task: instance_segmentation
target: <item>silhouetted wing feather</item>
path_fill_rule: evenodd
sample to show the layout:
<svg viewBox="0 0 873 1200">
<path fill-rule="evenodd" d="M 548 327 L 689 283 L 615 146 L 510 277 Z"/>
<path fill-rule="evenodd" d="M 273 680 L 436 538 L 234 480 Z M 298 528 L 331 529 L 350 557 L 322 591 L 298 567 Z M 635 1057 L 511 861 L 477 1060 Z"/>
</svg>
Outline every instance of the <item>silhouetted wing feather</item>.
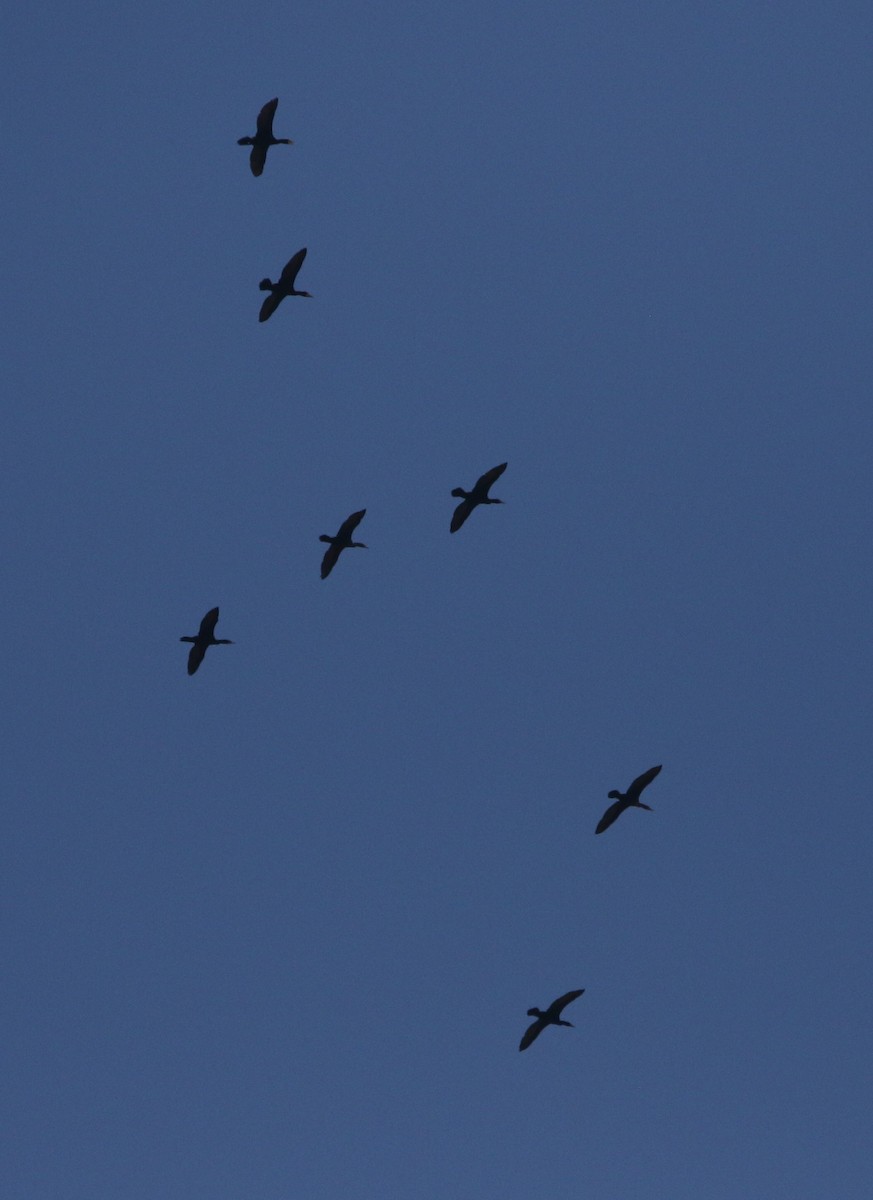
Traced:
<svg viewBox="0 0 873 1200">
<path fill-rule="evenodd" d="M 198 637 L 208 640 L 213 636 L 215 627 L 219 618 L 219 608 L 215 607 L 208 612 L 203 618 L 200 624 Z"/>
<path fill-rule="evenodd" d="M 343 548 L 335 543 L 331 543 L 324 555 L 321 566 L 321 578 L 324 579 L 328 576 L 335 565 Z"/>
<path fill-rule="evenodd" d="M 280 283 L 289 289 L 293 288 L 297 276 L 307 253 L 307 248 L 304 247 L 295 254 L 288 262 L 283 269 L 280 278 Z"/>
<path fill-rule="evenodd" d="M 264 300 L 260 309 L 259 316 L 259 322 L 263 322 L 269 319 L 284 298 L 283 293 L 271 292 Z"/>
<path fill-rule="evenodd" d="M 196 642 L 192 644 L 189 654 L 187 669 L 189 675 L 193 675 L 197 670 L 204 658 L 207 646 L 202 643 Z"/>
<path fill-rule="evenodd" d="M 504 463 L 491 469 L 482 475 L 478 480 L 475 486 L 474 490 L 486 493 L 490 487 L 502 474 L 505 470 L 508 464 Z"/>
<path fill-rule="evenodd" d="M 460 529 L 472 511 L 475 506 L 465 497 L 454 511 L 449 531 L 453 533 Z"/>
<path fill-rule="evenodd" d="M 256 177 L 261 176 L 265 165 L 268 146 L 256 142 L 252 147 L 250 154 L 250 167 L 252 174 Z"/>
<path fill-rule="evenodd" d="M 615 822 L 628 805 L 626 800 L 620 799 L 614 802 L 605 812 L 601 818 L 596 828 L 595 833 L 600 834 Z"/>
<path fill-rule="evenodd" d="M 349 538 L 363 518 L 366 514 L 366 510 L 361 510 L 350 515 L 343 523 L 338 532 L 337 537 L 344 540 Z"/>
<path fill-rule="evenodd" d="M 548 1010 L 548 1014 L 554 1017 L 560 1017 L 563 1010 L 568 1004 L 582 995 L 585 989 L 577 989 L 569 992 L 554 1001 L 550 1006 Z"/>
<path fill-rule="evenodd" d="M 526 1030 L 520 1042 L 519 1049 L 521 1051 L 525 1050 L 539 1035 L 541 1031 L 545 1028 L 545 1023 L 538 1017 Z"/>
<path fill-rule="evenodd" d="M 651 768 L 636 778 L 628 788 L 627 795 L 637 800 L 645 787 L 652 782 L 662 769 L 662 765 L 658 765 Z"/>
<path fill-rule="evenodd" d="M 257 131 L 260 136 L 272 136 L 273 119 L 278 105 L 278 98 L 274 98 L 265 104 L 260 111 L 257 120 Z"/>
</svg>

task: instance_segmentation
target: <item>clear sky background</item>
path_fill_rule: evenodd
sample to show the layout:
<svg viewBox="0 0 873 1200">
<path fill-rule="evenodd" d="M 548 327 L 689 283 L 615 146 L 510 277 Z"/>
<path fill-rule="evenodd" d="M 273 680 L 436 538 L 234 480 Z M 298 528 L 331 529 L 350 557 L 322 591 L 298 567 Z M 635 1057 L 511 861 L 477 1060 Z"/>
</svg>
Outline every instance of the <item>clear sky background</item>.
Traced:
<svg viewBox="0 0 873 1200">
<path fill-rule="evenodd" d="M 865 2 L 353 3 L 52 3 L 11 7 L 3 27 L 5 420 L 2 441 L 4 593 L 3 1090 L 5 1200 L 543 1200 L 861 1200 L 871 1179 L 871 418 L 873 11 Z M 498 507 L 480 510 L 450 537 L 451 490 L 507 459 Z M 655 812 L 631 812 L 595 839 L 607 794 L 656 762 L 665 767 L 646 795 Z M 257 282 L 308 246 L 298 284 L 316 298 L 287 301 L 261 326 Z M 520 1056 L 527 1009 L 581 986 L 569 1030 L 549 1030 Z M 237 141 L 276 95 L 278 146 L 256 180 Z M 318 537 L 364 506 L 362 541 L 322 583 Z M 192 679 L 180 641 L 217 604 L 223 638 Z"/>
</svg>

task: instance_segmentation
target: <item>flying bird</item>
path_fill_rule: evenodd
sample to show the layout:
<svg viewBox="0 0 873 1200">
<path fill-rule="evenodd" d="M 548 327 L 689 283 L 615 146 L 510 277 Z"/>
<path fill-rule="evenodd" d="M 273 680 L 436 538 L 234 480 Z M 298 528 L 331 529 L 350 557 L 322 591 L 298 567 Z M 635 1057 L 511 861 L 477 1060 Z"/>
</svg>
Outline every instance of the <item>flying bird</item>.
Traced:
<svg viewBox="0 0 873 1200">
<path fill-rule="evenodd" d="M 278 98 L 274 98 L 263 106 L 257 118 L 257 131 L 254 137 L 247 136 L 238 139 L 238 145 L 251 145 L 250 166 L 253 175 L 257 177 L 261 175 L 264 169 L 268 150 L 272 146 L 278 144 L 293 144 L 292 140 L 287 138 L 274 138 L 273 133 L 273 120 L 278 104 Z"/>
<path fill-rule="evenodd" d="M 595 833 L 600 834 L 610 826 L 628 808 L 634 806 L 653 811 L 650 806 L 641 802 L 639 798 L 645 787 L 652 782 L 662 769 L 662 765 L 657 765 L 646 771 L 635 779 L 624 794 L 615 789 L 608 793 L 608 797 L 615 801 L 605 812 L 597 825 Z"/>
<path fill-rule="evenodd" d="M 307 253 L 305 246 L 295 254 L 288 262 L 283 269 L 279 280 L 274 284 L 267 278 L 262 279 L 259 284 L 260 290 L 270 292 L 262 304 L 259 315 L 259 321 L 263 322 L 267 320 L 286 296 L 300 296 L 308 298 L 313 298 L 308 291 L 297 291 L 294 286 L 295 281 Z"/>
<path fill-rule="evenodd" d="M 219 616 L 219 607 L 214 607 L 202 618 L 197 636 L 182 636 L 179 640 L 183 642 L 193 643 L 189 653 L 187 670 L 189 675 L 194 675 L 201 663 L 209 646 L 221 644 L 234 644 L 228 639 L 218 639 L 214 638 L 214 632 Z"/>
<path fill-rule="evenodd" d="M 350 515 L 343 523 L 335 536 L 325 535 L 320 535 L 319 540 L 330 545 L 324 555 L 321 566 L 321 579 L 327 578 L 337 561 L 341 552 L 345 549 L 354 547 L 361 548 L 367 548 L 364 543 L 351 540 L 351 535 L 366 514 L 366 508 Z"/>
<path fill-rule="evenodd" d="M 475 507 L 481 504 L 499 504 L 505 502 L 488 496 L 489 487 L 502 475 L 508 463 L 503 463 L 486 472 L 479 478 L 471 491 L 466 491 L 462 488 L 458 487 L 452 490 L 451 495 L 462 498 L 462 502 L 456 507 L 452 517 L 450 531 L 453 533 L 459 530 Z"/>
<path fill-rule="evenodd" d="M 561 1019 L 561 1013 L 568 1004 L 582 995 L 585 989 L 577 989 L 569 992 L 557 999 L 544 1011 L 534 1007 L 527 1011 L 527 1015 L 537 1018 L 526 1030 L 519 1045 L 519 1050 L 523 1051 L 531 1044 L 548 1025 L 558 1025 L 572 1027 L 572 1023 Z"/>
</svg>

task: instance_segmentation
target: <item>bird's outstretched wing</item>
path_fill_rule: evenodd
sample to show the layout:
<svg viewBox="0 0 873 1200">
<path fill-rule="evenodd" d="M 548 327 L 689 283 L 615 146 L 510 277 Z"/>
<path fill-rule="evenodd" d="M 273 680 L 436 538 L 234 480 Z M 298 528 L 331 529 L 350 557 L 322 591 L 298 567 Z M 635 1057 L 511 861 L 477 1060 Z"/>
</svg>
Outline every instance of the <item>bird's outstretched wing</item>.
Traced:
<svg viewBox="0 0 873 1200">
<path fill-rule="evenodd" d="M 196 642 L 192 644 L 188 659 L 187 671 L 189 676 L 194 674 L 203 660 L 207 648 L 205 643 Z"/>
<path fill-rule="evenodd" d="M 627 795 L 632 798 L 637 799 L 645 787 L 648 786 L 661 771 L 663 765 L 658 765 L 651 768 L 636 778 L 628 788 Z"/>
<path fill-rule="evenodd" d="M 253 176 L 257 177 L 261 176 L 265 165 L 268 147 L 261 143 L 256 142 L 252 146 L 250 154 L 250 168 Z"/>
<path fill-rule="evenodd" d="M 506 462 L 491 469 L 483 474 L 478 480 L 475 486 L 474 491 L 486 493 L 491 486 L 502 474 L 505 470 L 508 464 Z"/>
<path fill-rule="evenodd" d="M 450 531 L 453 533 L 460 529 L 472 511 L 475 505 L 471 503 L 469 499 L 465 497 L 455 509 L 451 520 Z"/>
<path fill-rule="evenodd" d="M 284 298 L 284 295 L 280 292 L 271 292 L 265 299 L 262 304 L 259 313 L 259 322 L 263 322 L 269 319 Z"/>
<path fill-rule="evenodd" d="M 295 253 L 285 266 L 282 271 L 280 279 L 281 284 L 289 289 L 293 288 L 297 275 L 306 256 L 307 252 L 307 248 L 305 247 Z"/>
<path fill-rule="evenodd" d="M 618 799 L 605 811 L 596 828 L 595 833 L 600 834 L 612 825 L 615 821 L 628 806 L 627 801 L 623 799 Z"/>
<path fill-rule="evenodd" d="M 219 617 L 219 608 L 215 607 L 208 612 L 203 618 L 200 624 L 198 638 L 209 640 L 214 634 L 214 630 Z"/>
<path fill-rule="evenodd" d="M 337 537 L 344 540 L 350 537 L 353 532 L 366 514 L 366 508 L 350 515 L 342 524 L 338 532 Z"/>
<path fill-rule="evenodd" d="M 278 98 L 274 98 L 265 104 L 260 111 L 257 120 L 257 129 L 258 135 L 270 137 L 272 133 L 273 120 L 278 104 Z"/>
<path fill-rule="evenodd" d="M 336 563 L 343 547 L 335 543 L 331 543 L 328 548 L 323 557 L 321 567 L 321 578 L 324 579 L 329 575 Z"/>
<path fill-rule="evenodd" d="M 538 1017 L 526 1030 L 520 1042 L 519 1049 L 521 1051 L 525 1050 L 538 1037 L 540 1033 L 545 1027 L 545 1023 Z"/>
<path fill-rule="evenodd" d="M 550 1006 L 548 1012 L 552 1017 L 560 1017 L 563 1010 L 567 1005 L 582 995 L 585 989 L 577 989 L 569 992 L 554 1001 Z"/>
</svg>

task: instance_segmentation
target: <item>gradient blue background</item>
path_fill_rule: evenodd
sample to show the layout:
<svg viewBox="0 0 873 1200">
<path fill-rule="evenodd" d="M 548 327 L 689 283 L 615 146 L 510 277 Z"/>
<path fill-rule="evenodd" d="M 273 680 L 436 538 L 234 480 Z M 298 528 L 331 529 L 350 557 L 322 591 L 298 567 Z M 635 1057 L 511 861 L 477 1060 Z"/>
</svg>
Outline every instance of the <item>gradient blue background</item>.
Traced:
<svg viewBox="0 0 873 1200">
<path fill-rule="evenodd" d="M 2 441 L 3 648 L 3 1195 L 9 1200 L 382 1200 L 393 1197 L 475 1200 L 852 1200 L 870 1195 L 871 779 L 871 149 L 873 13 L 868 3 L 498 3 L 109 4 L 20 6 L 4 21 L 5 418 Z M 451 489 L 506 459 L 501 508 L 482 510 L 450 538 Z M 595 839 L 607 792 L 659 761 L 650 814 L 633 812 Z M 258 281 L 308 245 L 299 284 L 316 298 L 289 301 L 260 326 Z M 519 1056 L 526 1010 L 580 986 L 571 1030 L 551 1030 Z M 363 506 L 365 553 L 348 553 L 322 584 L 318 536 Z M 236 143 L 275 94 L 280 137 L 259 180 Z M 179 641 L 217 603 L 224 638 L 192 679 Z"/>
</svg>

